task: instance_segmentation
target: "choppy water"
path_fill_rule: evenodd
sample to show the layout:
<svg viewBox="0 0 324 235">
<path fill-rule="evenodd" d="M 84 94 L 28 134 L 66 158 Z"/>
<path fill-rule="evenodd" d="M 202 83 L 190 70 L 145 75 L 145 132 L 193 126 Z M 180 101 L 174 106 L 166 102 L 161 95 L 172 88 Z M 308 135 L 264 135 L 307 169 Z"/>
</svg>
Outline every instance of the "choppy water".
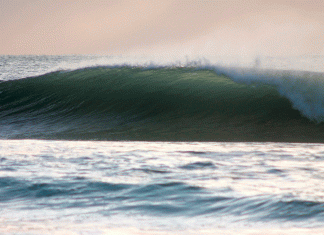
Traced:
<svg viewBox="0 0 324 235">
<path fill-rule="evenodd" d="M 324 149 L 322 144 L 254 143 L 203 143 L 193 142 L 189 143 L 147 142 L 92 142 L 24 140 L 1 140 L 0 144 L 1 148 L 0 189 L 2 231 L 18 228 L 25 223 L 38 227 L 48 223 L 54 232 L 65 228 L 59 226 L 68 222 L 75 224 L 89 223 L 109 227 L 135 227 L 142 229 L 165 230 L 176 231 L 186 229 L 231 229 L 236 226 L 246 229 L 255 226 L 294 227 L 317 228 L 324 224 Z M 94 231 L 96 227 L 92 225 L 90 229 Z"/>
<path fill-rule="evenodd" d="M 260 68 L 232 68 L 190 63 L 186 66 L 112 64 L 96 57 L 17 57 L 1 56 L 0 109 L 0 234 L 324 234 L 324 145 L 316 142 L 323 142 L 322 72 L 267 70 Z M 169 142 L 175 140 L 188 142 Z"/>
</svg>

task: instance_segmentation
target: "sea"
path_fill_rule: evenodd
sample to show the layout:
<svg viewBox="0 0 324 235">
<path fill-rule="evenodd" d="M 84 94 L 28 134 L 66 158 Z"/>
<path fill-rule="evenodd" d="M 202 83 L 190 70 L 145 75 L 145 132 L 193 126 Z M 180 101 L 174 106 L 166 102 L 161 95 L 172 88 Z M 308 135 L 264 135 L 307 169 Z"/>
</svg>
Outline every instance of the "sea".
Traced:
<svg viewBox="0 0 324 235">
<path fill-rule="evenodd" d="M 263 234 L 324 234 L 324 56 L 308 55 L 289 57 L 259 56 L 243 62 L 233 58 L 187 58 L 167 61 L 146 57 L 87 55 L 46 56 L 42 55 L 15 56 L 1 55 L 0 60 L 0 234 L 155 234 L 160 235 L 173 234 Z"/>
</svg>

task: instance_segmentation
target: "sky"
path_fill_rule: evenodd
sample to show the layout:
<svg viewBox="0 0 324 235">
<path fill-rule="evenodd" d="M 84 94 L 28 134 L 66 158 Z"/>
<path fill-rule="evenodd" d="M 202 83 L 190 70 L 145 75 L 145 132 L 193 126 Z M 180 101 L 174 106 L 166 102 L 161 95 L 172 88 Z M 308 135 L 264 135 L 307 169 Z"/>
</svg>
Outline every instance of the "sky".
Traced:
<svg viewBox="0 0 324 235">
<path fill-rule="evenodd" d="M 260 55 L 273 56 L 324 55 L 324 0 L 318 0 L 227 0 L 201 1 L 195 0 L 130 0 L 90 0 L 1 0 L 0 5 L 0 54 L 13 55 L 39 54 L 43 55 L 68 54 L 138 55 L 144 54 L 207 55 L 225 55 L 236 56 Z"/>
</svg>

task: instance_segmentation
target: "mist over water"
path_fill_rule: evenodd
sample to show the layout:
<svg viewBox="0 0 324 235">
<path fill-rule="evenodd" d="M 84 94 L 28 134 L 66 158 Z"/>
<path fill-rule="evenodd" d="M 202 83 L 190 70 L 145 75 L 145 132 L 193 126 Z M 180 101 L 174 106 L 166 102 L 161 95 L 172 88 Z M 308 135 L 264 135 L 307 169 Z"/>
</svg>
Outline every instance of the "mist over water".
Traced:
<svg viewBox="0 0 324 235">
<path fill-rule="evenodd" d="M 206 31 L 192 37 L 190 36 L 169 42 L 152 44 L 147 46 L 140 45 L 126 53 L 134 56 L 142 55 L 149 56 L 158 60 L 165 60 L 174 61 L 187 56 L 191 59 L 199 58 L 203 58 L 207 59 L 213 63 L 222 61 L 231 65 L 249 66 L 254 62 L 256 58 L 274 58 L 283 59 L 304 56 L 318 56 L 323 55 L 324 51 L 323 46 L 324 31 L 323 24 L 319 18 L 314 15 L 314 18 L 308 17 L 301 17 L 299 10 L 284 8 L 280 10 L 270 9 L 248 15 L 248 13 L 241 18 L 232 18 L 213 26 Z"/>
</svg>

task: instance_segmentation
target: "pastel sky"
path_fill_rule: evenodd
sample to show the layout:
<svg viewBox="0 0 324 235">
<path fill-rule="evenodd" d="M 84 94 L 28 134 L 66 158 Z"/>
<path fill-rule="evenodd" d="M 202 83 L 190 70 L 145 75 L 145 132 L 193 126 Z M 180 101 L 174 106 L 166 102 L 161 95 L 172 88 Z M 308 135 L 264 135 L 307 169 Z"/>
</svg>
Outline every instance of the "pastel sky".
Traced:
<svg viewBox="0 0 324 235">
<path fill-rule="evenodd" d="M 212 1 L 196 0 L 133 0 L 129 1 L 117 0 L 87 0 L 1 0 L 0 5 L 0 54 L 100 54 L 115 55 L 138 54 L 153 54 L 166 53 L 196 55 L 214 54 L 219 55 L 270 55 L 275 56 L 313 54 L 324 54 L 324 0 L 318 0 L 253 0 L 216 0 Z"/>
</svg>

